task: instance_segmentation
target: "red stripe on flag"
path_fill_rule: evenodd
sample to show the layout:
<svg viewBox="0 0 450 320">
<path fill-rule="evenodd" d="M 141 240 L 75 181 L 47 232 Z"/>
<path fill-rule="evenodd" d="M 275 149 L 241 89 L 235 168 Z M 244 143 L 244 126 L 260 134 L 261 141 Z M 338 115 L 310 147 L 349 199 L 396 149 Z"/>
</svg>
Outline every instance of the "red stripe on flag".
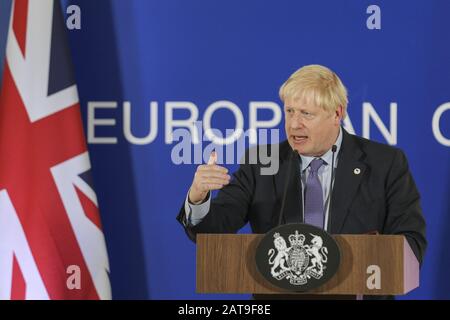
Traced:
<svg viewBox="0 0 450 320">
<path fill-rule="evenodd" d="M 13 258 L 12 283 L 11 294 L 11 300 L 24 300 L 26 296 L 26 285 L 21 268 L 20 267 L 16 258 L 16 256 L 14 253 Z"/>
<path fill-rule="evenodd" d="M 75 187 L 77 195 L 80 200 L 84 212 L 87 218 L 93 223 L 101 230 L 102 228 L 97 206 L 82 192 L 76 187 Z"/>
<path fill-rule="evenodd" d="M 27 20 L 28 10 L 28 0 L 15 0 L 14 7 L 14 13 L 12 27 L 20 48 L 24 57 L 25 57 L 26 41 Z"/>
</svg>

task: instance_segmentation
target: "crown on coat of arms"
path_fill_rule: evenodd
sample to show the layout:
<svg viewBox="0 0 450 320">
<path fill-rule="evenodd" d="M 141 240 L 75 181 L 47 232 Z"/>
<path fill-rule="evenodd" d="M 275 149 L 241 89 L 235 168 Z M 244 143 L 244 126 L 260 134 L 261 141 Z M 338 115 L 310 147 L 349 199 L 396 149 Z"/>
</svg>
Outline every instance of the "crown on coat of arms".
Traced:
<svg viewBox="0 0 450 320">
<path fill-rule="evenodd" d="M 295 234 L 291 234 L 288 238 L 291 245 L 294 246 L 302 246 L 305 240 L 305 236 L 303 234 L 299 234 L 297 230 L 296 229 Z"/>
</svg>

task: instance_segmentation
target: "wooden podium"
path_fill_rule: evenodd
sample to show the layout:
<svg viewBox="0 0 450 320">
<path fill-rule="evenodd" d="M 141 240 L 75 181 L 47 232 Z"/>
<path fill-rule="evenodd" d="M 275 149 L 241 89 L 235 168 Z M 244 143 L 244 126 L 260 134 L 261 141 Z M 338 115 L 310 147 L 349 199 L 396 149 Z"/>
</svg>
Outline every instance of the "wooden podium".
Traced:
<svg viewBox="0 0 450 320">
<path fill-rule="evenodd" d="M 307 292 L 307 294 L 322 295 L 403 295 L 419 286 L 419 264 L 405 237 L 396 235 L 336 235 L 332 237 L 337 241 L 341 251 L 341 262 L 337 273 L 326 283 L 320 287 Z M 197 234 L 197 293 L 241 293 L 264 294 L 295 294 L 276 287 L 263 278 L 256 269 L 255 254 L 256 247 L 263 235 L 251 234 L 240 235 L 230 234 Z M 371 275 L 374 271 L 378 272 L 379 286 L 373 284 Z"/>
</svg>

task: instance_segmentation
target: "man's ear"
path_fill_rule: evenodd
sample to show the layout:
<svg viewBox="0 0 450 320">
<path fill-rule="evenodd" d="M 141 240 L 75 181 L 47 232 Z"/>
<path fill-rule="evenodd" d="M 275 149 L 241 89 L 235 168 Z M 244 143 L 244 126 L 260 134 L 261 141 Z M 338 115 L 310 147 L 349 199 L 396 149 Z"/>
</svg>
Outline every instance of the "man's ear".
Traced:
<svg viewBox="0 0 450 320">
<path fill-rule="evenodd" d="M 342 106 L 338 106 L 338 107 L 335 111 L 335 119 L 336 119 L 339 124 L 340 122 L 343 118 L 343 108 Z"/>
</svg>

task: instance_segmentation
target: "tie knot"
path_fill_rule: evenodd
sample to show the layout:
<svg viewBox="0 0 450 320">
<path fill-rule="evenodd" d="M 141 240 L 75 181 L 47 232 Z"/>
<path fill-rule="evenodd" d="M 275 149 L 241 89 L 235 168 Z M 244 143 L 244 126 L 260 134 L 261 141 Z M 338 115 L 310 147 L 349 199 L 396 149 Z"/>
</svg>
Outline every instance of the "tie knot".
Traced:
<svg viewBox="0 0 450 320">
<path fill-rule="evenodd" d="M 324 162 L 321 158 L 317 158 L 312 161 L 311 160 L 310 167 L 312 172 L 317 173 L 319 169 L 324 163 Z"/>
</svg>

